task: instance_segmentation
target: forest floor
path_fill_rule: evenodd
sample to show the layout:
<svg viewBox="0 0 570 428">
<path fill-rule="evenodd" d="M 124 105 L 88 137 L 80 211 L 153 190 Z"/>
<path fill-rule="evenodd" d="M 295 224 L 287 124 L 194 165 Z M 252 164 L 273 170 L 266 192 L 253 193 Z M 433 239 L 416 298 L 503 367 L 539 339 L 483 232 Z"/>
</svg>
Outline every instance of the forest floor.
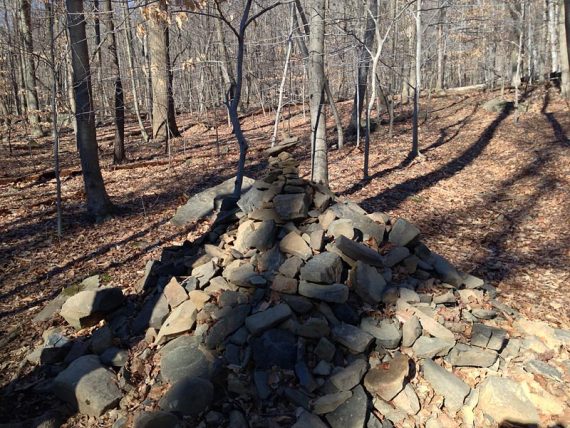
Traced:
<svg viewBox="0 0 570 428">
<path fill-rule="evenodd" d="M 407 218 L 421 229 L 426 244 L 463 270 L 479 276 L 498 288 L 504 301 L 530 318 L 543 320 L 556 327 L 570 329 L 570 227 L 570 117 L 568 105 L 553 92 L 538 87 L 529 92 L 515 122 L 515 112 L 491 113 L 482 108 L 483 103 L 499 94 L 478 93 L 453 95 L 424 101 L 420 132 L 423 160 L 404 164 L 411 144 L 411 122 L 396 123 L 392 140 L 388 136 L 388 126 L 382 126 L 371 136 L 370 180 L 362 181 L 363 150 L 352 145 L 329 152 L 330 185 L 337 194 L 360 203 L 367 211 L 384 211 L 395 217 Z M 217 131 L 211 118 L 183 115 L 178 118 L 179 125 L 187 127 L 182 137 L 173 141 L 169 158 L 162 147 L 145 145 L 138 136 L 127 138 L 126 146 L 129 163 L 119 168 L 112 166 L 112 126 L 98 128 L 103 175 L 109 194 L 121 212 L 103 223 L 92 225 L 85 214 L 83 183 L 79 170 L 79 160 L 71 132 L 64 134 L 61 143 L 63 214 L 63 238 L 56 237 L 55 186 L 51 138 L 29 141 L 21 128 L 11 135 L 12 155 L 5 141 L 0 147 L 0 352 L 0 388 L 28 369 L 21 363 L 40 338 L 47 325 L 33 325 L 29 320 L 65 286 L 72 285 L 91 275 L 100 274 L 103 282 L 124 287 L 128 293 L 142 274 L 146 261 L 158 257 L 162 247 L 194 239 L 209 228 L 208 219 L 181 230 L 168 223 L 175 211 L 189 196 L 235 175 L 238 148 L 222 113 L 218 113 Z M 260 113 L 244 118 L 243 127 L 250 144 L 246 174 L 256 177 L 266 164 L 263 152 L 269 145 L 274 115 Z M 293 154 L 302 161 L 301 171 L 306 177 L 309 171 L 308 121 L 298 106 L 283 126 L 302 141 Z M 350 101 L 338 104 L 346 124 L 350 110 Z M 332 118 L 328 118 L 330 143 L 336 139 Z M 0 423 L 10 417 L 0 411 Z M 17 399 L 26 398 L 24 387 Z"/>
</svg>

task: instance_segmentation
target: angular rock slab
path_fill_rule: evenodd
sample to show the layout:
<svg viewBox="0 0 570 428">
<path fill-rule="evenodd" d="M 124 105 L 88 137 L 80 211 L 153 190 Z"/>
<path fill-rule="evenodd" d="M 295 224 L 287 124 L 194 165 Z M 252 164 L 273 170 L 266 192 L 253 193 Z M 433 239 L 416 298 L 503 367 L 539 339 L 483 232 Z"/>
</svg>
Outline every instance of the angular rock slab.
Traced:
<svg viewBox="0 0 570 428">
<path fill-rule="evenodd" d="M 386 287 L 386 282 L 384 278 L 375 267 L 369 265 L 361 261 L 357 261 L 355 268 L 351 272 L 351 280 L 357 294 L 366 302 L 372 304 L 380 302 L 382 300 L 382 296 Z"/>
<path fill-rule="evenodd" d="M 63 305 L 60 311 L 61 316 L 72 326 L 77 329 L 93 326 L 103 318 L 108 313 L 119 307 L 124 302 L 124 296 L 120 288 L 104 288 L 96 290 L 88 290 L 82 291 L 69 298 Z"/>
<path fill-rule="evenodd" d="M 374 340 L 373 336 L 357 327 L 349 324 L 341 323 L 333 327 L 331 331 L 331 336 L 333 340 L 344 346 L 354 353 L 361 353 L 365 351 Z"/>
<path fill-rule="evenodd" d="M 280 250 L 284 253 L 299 257 L 303 260 L 309 259 L 312 255 L 312 250 L 306 242 L 300 235 L 295 232 L 291 232 L 283 238 L 279 244 Z"/>
<path fill-rule="evenodd" d="M 187 300 L 172 311 L 164 322 L 155 339 L 155 344 L 160 344 L 173 336 L 176 336 L 191 330 L 195 323 L 197 316 L 197 309 L 193 301 Z"/>
<path fill-rule="evenodd" d="M 342 271 L 342 261 L 339 255 L 329 252 L 323 252 L 310 259 L 300 270 L 300 279 L 310 282 L 324 284 L 331 284 L 340 282 Z"/>
<path fill-rule="evenodd" d="M 290 370 L 294 369 L 297 357 L 297 341 L 294 335 L 288 331 L 277 329 L 271 329 L 262 334 L 260 337 L 253 338 L 252 343 L 253 358 L 256 364 L 256 369 L 270 369 L 274 366 Z"/>
<path fill-rule="evenodd" d="M 368 397 L 362 386 L 358 385 L 352 392 L 352 396 L 332 412 L 327 414 L 326 418 L 332 428 L 360 428 L 364 427 L 368 414 Z"/>
<path fill-rule="evenodd" d="M 465 399 L 471 390 L 469 386 L 456 376 L 429 359 L 422 360 L 422 368 L 424 377 L 437 393 L 444 396 L 444 405 L 453 411 L 457 411 L 461 409 L 465 400 Z"/>
<path fill-rule="evenodd" d="M 230 195 L 233 193 L 235 182 L 235 176 L 216 186 L 212 187 L 193 196 L 188 200 L 186 204 L 178 208 L 170 222 L 176 226 L 182 227 L 194 221 L 196 221 L 210 214 L 214 211 L 214 201 L 221 196 Z M 244 175 L 242 187 L 242 193 L 248 191 L 256 180 Z"/>
<path fill-rule="evenodd" d="M 342 253 L 349 258 L 355 261 L 361 261 L 367 264 L 378 267 L 383 267 L 383 257 L 376 251 L 365 245 L 349 239 L 344 236 L 341 236 L 335 240 L 335 247 Z"/>
<path fill-rule="evenodd" d="M 245 324 L 249 331 L 254 335 L 258 335 L 284 321 L 292 316 L 292 312 L 288 304 L 282 303 L 261 312 L 258 312 L 246 318 Z"/>
<path fill-rule="evenodd" d="M 304 281 L 299 281 L 298 293 L 302 296 L 331 303 L 345 303 L 349 296 L 349 288 L 343 284 L 333 284 L 325 285 L 312 283 Z"/>
<path fill-rule="evenodd" d="M 510 379 L 491 376 L 484 381 L 479 388 L 479 397 L 478 408 L 491 417 L 499 424 L 507 421 L 519 424 L 538 424 L 540 420 L 535 407 L 525 393 L 522 387 L 514 381 Z"/>
<path fill-rule="evenodd" d="M 414 225 L 410 223 L 403 219 L 398 219 L 392 227 L 389 236 L 389 241 L 397 246 L 403 247 L 412 242 L 415 238 L 419 236 L 420 232 L 418 228 Z"/>
<path fill-rule="evenodd" d="M 159 400 L 159 406 L 163 411 L 177 412 L 187 416 L 195 416 L 206 410 L 213 400 L 214 392 L 214 387 L 210 381 L 200 378 L 184 378 L 171 387 L 165 395 Z"/>
<path fill-rule="evenodd" d="M 363 235 L 364 239 L 373 238 L 379 243 L 383 241 L 385 226 L 376 222 L 368 217 L 367 213 L 355 203 L 337 203 L 329 208 L 330 211 L 334 212 L 339 219 L 348 219 L 352 221 L 354 228 L 358 229 Z"/>
<path fill-rule="evenodd" d="M 122 394 L 117 385 L 117 379 L 113 372 L 105 368 L 100 362 L 98 357 L 94 355 L 89 355 L 78 358 L 74 361 L 54 379 L 53 390 L 56 396 L 78 409 L 80 413 L 96 417 L 101 416 L 104 412 L 117 406 L 122 396 Z"/>
<path fill-rule="evenodd" d="M 274 209 L 280 218 L 284 221 L 303 219 L 307 217 L 310 201 L 309 195 L 305 193 L 297 193 L 293 194 L 282 194 L 278 195 L 273 198 Z"/>
<path fill-rule="evenodd" d="M 487 349 L 483 349 L 473 346 L 462 344 L 457 344 L 449 353 L 446 358 L 447 361 L 454 366 L 465 367 L 491 367 L 497 360 L 499 355 L 495 351 Z"/>
<path fill-rule="evenodd" d="M 408 377 L 410 370 L 410 361 L 408 357 L 402 354 L 397 354 L 393 359 L 368 371 L 364 379 L 364 386 L 372 395 L 376 395 L 387 401 L 392 400 L 404 387 L 406 378 Z"/>
</svg>

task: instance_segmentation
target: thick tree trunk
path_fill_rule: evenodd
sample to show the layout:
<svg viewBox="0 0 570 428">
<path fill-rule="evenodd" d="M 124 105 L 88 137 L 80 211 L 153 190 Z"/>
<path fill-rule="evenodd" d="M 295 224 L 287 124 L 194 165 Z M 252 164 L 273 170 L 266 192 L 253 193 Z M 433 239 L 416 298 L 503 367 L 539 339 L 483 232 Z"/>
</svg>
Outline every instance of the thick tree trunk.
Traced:
<svg viewBox="0 0 570 428">
<path fill-rule="evenodd" d="M 444 87 L 445 67 L 445 37 L 444 26 L 446 18 L 446 6 L 442 6 L 440 1 L 439 19 L 438 26 L 438 39 L 437 62 L 437 74 L 436 89 L 441 91 Z"/>
<path fill-rule="evenodd" d="M 33 53 L 33 44 L 31 22 L 31 0 L 19 0 L 19 17 L 18 22 L 23 44 L 22 62 L 23 70 L 23 81 L 24 85 L 27 109 L 27 118 L 32 136 L 37 137 L 43 136 L 43 132 L 40 123 L 39 105 L 36 85 L 36 81 L 34 60 Z"/>
<path fill-rule="evenodd" d="M 559 65 L 560 65 L 558 56 L 559 52 L 559 38 L 557 24 L 556 3 L 560 0 L 548 0 L 549 33 L 551 60 L 551 72 L 556 72 L 560 70 Z M 558 8 L 562 10 L 562 7 Z"/>
<path fill-rule="evenodd" d="M 325 24 L 325 0 L 311 0 L 309 7 L 310 19 L 309 60 L 309 93 L 311 120 L 311 146 L 312 172 L 311 177 L 312 181 L 322 184 L 328 185 L 328 165 L 326 135 L 325 100 L 324 44 Z"/>
<path fill-rule="evenodd" d="M 114 209 L 106 192 L 99 164 L 95 124 L 95 114 L 93 109 L 91 80 L 88 49 L 83 8 L 83 0 L 66 0 L 68 28 L 70 38 L 72 57 L 73 83 L 76 105 L 76 114 L 77 128 L 76 141 L 81 161 L 81 165 L 85 188 L 88 212 L 97 219 L 102 219 Z"/>
<path fill-rule="evenodd" d="M 114 117 L 115 127 L 114 150 L 113 161 L 116 165 L 122 163 L 125 159 L 124 134 L 125 119 L 123 87 L 121 78 L 115 31 L 113 19 L 113 10 L 111 0 L 103 0 L 103 9 L 102 20 L 107 32 L 105 36 L 105 43 L 109 52 L 110 62 L 109 73 L 114 82 Z"/>
<path fill-rule="evenodd" d="M 563 4 L 560 5 L 560 51 L 561 73 L 561 91 L 564 98 L 570 101 L 570 0 L 563 0 Z"/>
<path fill-rule="evenodd" d="M 152 125 L 153 139 L 160 142 L 167 141 L 171 137 L 179 135 L 174 118 L 174 106 L 172 98 L 170 63 L 168 48 L 169 37 L 168 30 L 168 12 L 167 5 L 165 0 L 160 0 L 155 4 L 149 7 L 151 12 L 151 16 L 149 20 L 148 45 L 150 57 L 150 72 L 152 87 Z"/>
<path fill-rule="evenodd" d="M 357 72 L 358 73 L 356 90 L 353 103 L 350 122 L 347 130 L 347 134 L 352 135 L 356 134 L 356 130 L 361 122 L 360 119 L 363 109 L 371 59 L 371 54 L 374 43 L 376 31 L 376 25 L 375 18 L 378 8 L 378 0 L 369 0 L 367 8 L 367 17 L 363 43 L 359 48 Z"/>
</svg>

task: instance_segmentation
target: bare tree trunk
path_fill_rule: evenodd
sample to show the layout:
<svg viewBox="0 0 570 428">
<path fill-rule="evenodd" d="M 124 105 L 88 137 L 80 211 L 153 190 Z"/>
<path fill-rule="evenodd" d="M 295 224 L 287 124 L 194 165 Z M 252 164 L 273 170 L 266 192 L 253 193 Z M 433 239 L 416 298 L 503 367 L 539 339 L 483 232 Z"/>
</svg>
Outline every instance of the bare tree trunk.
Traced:
<svg viewBox="0 0 570 428">
<path fill-rule="evenodd" d="M 563 0 L 563 4 L 560 5 L 560 37 L 561 81 L 561 91 L 564 98 L 570 101 L 570 0 Z"/>
<path fill-rule="evenodd" d="M 378 0 L 368 0 L 366 27 L 364 35 L 363 45 L 359 46 L 358 63 L 357 67 L 358 73 L 357 86 L 352 109 L 350 123 L 346 132 L 350 135 L 354 135 L 359 125 L 365 98 L 365 94 L 368 80 L 368 73 L 370 66 L 371 58 L 371 54 L 374 43 L 376 32 L 376 21 L 375 16 L 378 9 Z"/>
<path fill-rule="evenodd" d="M 551 72 L 556 72 L 560 70 L 560 64 L 558 56 L 559 52 L 558 28 L 557 24 L 556 3 L 560 0 L 548 0 L 549 31 L 550 37 L 551 68 Z"/>
<path fill-rule="evenodd" d="M 324 97 L 325 93 L 324 48 L 325 20 L 325 0 L 311 0 L 309 7 L 310 17 L 309 60 L 309 91 L 311 122 L 311 167 L 311 177 L 312 181 L 322 184 L 328 185 L 328 165 L 326 135 L 326 125 Z"/>
<path fill-rule="evenodd" d="M 54 168 L 56 183 L 56 217 L 57 215 L 56 229 L 58 237 L 62 238 L 62 211 L 61 188 L 59 152 L 59 130 L 57 104 L 58 84 L 56 66 L 54 26 L 54 0 L 50 0 L 46 5 L 47 11 L 49 15 L 50 54 L 50 63 L 52 75 L 52 90 L 51 97 L 52 119 L 53 155 L 54 153 Z"/>
<path fill-rule="evenodd" d="M 280 84 L 277 108 L 274 126 L 271 142 L 272 148 L 276 142 L 280 119 L 281 112 L 282 108 L 283 94 L 287 76 L 292 48 L 292 42 L 294 19 L 295 12 L 293 3 L 291 6 L 291 11 L 290 26 L 288 35 L 287 50 L 285 62 L 283 70 L 282 79 Z"/>
<path fill-rule="evenodd" d="M 125 0 L 123 9 L 124 13 L 125 31 L 125 35 L 127 51 L 127 57 L 133 98 L 134 109 L 144 142 L 148 142 L 149 138 L 142 119 L 140 111 L 138 94 L 134 70 L 134 57 L 132 43 L 132 35 L 131 22 L 128 7 L 128 0 Z"/>
<path fill-rule="evenodd" d="M 524 25 L 526 13 L 526 2 L 527 1 L 523 0 L 521 4 L 520 20 L 519 27 L 518 52 L 517 50 L 516 68 L 515 75 L 513 79 L 515 90 L 515 98 L 514 102 L 515 112 L 515 122 L 518 122 L 519 114 L 518 108 L 519 106 L 519 92 L 521 80 L 522 60 L 523 53 L 524 33 Z"/>
<path fill-rule="evenodd" d="M 31 22 L 31 0 L 19 0 L 19 17 L 18 21 L 23 44 L 22 60 L 23 70 L 23 81 L 24 85 L 27 109 L 26 114 L 32 136 L 37 137 L 43 136 L 43 132 L 40 123 L 39 105 L 36 84 L 36 80 L 33 49 L 33 44 Z"/>
<path fill-rule="evenodd" d="M 439 11 L 438 33 L 437 64 L 437 78 L 436 89 L 441 91 L 444 87 L 445 69 L 445 35 L 444 28 L 446 17 L 446 6 L 442 6 L 441 1 L 440 0 Z"/>
<path fill-rule="evenodd" d="M 148 45 L 150 56 L 150 72 L 152 87 L 152 131 L 154 140 L 160 142 L 166 142 L 170 137 L 177 136 L 177 127 L 172 122 L 174 112 L 172 111 L 173 107 L 170 65 L 168 49 L 168 12 L 167 5 L 165 0 L 160 0 L 155 4 L 148 7 L 151 8 L 151 17 L 149 20 Z"/>
<path fill-rule="evenodd" d="M 421 65 L 422 43 L 421 9 L 422 0 L 416 0 L 416 14 L 415 18 L 416 24 L 416 41 L 415 66 L 414 103 L 412 125 L 412 149 L 410 155 L 412 159 L 420 156 L 419 143 L 419 107 L 421 87 Z"/>
<path fill-rule="evenodd" d="M 111 77 L 114 81 L 114 117 L 115 127 L 114 150 L 113 160 L 114 164 L 120 164 L 125 160 L 124 133 L 125 119 L 124 102 L 124 98 L 122 82 L 120 72 L 119 60 L 117 52 L 117 47 L 115 29 L 113 20 L 114 16 L 111 0 L 103 0 L 103 12 L 102 17 L 103 23 L 106 28 L 108 34 L 105 35 L 105 42 L 110 58 L 110 71 Z"/>
<path fill-rule="evenodd" d="M 113 211 L 113 206 L 106 192 L 99 164 L 97 141 L 96 142 L 95 114 L 93 109 L 91 80 L 88 49 L 83 8 L 83 0 L 66 0 L 68 27 L 71 45 L 73 76 L 73 85 L 76 103 L 76 111 L 77 129 L 76 140 L 79 152 L 87 200 L 87 211 L 97 219 L 102 219 Z"/>
</svg>

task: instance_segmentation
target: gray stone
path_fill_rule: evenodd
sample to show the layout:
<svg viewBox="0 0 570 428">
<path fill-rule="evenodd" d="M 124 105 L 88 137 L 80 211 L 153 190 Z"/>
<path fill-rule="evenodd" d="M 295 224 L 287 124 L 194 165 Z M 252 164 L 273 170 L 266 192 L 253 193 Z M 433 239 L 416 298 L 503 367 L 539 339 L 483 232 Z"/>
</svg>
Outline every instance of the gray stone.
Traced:
<svg viewBox="0 0 570 428">
<path fill-rule="evenodd" d="M 496 318 L 497 314 L 496 310 L 488 309 L 475 308 L 471 310 L 472 315 L 474 315 L 477 319 L 488 320 Z"/>
<path fill-rule="evenodd" d="M 312 283 L 304 281 L 300 281 L 298 291 L 299 294 L 306 297 L 333 303 L 344 303 L 348 299 L 349 293 L 348 287 L 342 284 L 335 284 L 325 285 Z"/>
<path fill-rule="evenodd" d="M 87 290 L 79 292 L 68 299 L 63 305 L 60 311 L 61 316 L 73 327 L 79 329 L 92 326 L 98 323 L 107 314 L 118 308 L 124 302 L 124 296 L 120 288 L 103 288 L 95 290 Z"/>
<path fill-rule="evenodd" d="M 279 268 L 279 273 L 287 277 L 291 278 L 295 278 L 299 272 L 302 265 L 303 265 L 303 261 L 300 257 L 292 256 L 285 261 Z"/>
<path fill-rule="evenodd" d="M 97 356 L 93 355 L 89 355 L 78 358 L 74 361 L 56 377 L 53 383 L 53 390 L 56 396 L 78 409 L 80 413 L 97 417 L 101 415 L 108 410 L 117 406 L 122 396 L 121 392 L 117 385 L 117 380 L 114 373 L 102 366 Z"/>
<path fill-rule="evenodd" d="M 318 339 L 329 335 L 330 329 L 327 320 L 322 318 L 312 317 L 301 323 L 294 322 L 293 333 L 298 336 L 314 339 Z"/>
<path fill-rule="evenodd" d="M 234 260 L 231 264 L 227 266 L 223 273 L 223 277 L 229 282 L 238 286 L 245 287 L 251 287 L 252 285 L 251 280 L 258 275 L 257 274 L 254 269 L 251 263 L 240 261 L 242 260 Z"/>
<path fill-rule="evenodd" d="M 153 412 L 144 412 L 139 414 L 135 419 L 134 424 L 134 428 L 178 428 L 182 426 L 182 425 L 176 416 L 171 413 L 160 411 Z"/>
<path fill-rule="evenodd" d="M 282 303 L 260 312 L 258 312 L 246 318 L 245 323 L 249 331 L 254 335 L 258 335 L 284 321 L 292 316 L 292 312 L 289 306 L 284 303 Z"/>
<path fill-rule="evenodd" d="M 140 334 L 150 327 L 157 329 L 159 329 L 169 313 L 169 307 L 165 296 L 162 293 L 156 292 L 148 297 L 141 310 L 133 322 L 132 326 L 132 330 L 135 335 Z"/>
<path fill-rule="evenodd" d="M 300 270 L 300 279 L 310 282 L 325 284 L 339 283 L 341 278 L 342 270 L 342 259 L 336 254 L 328 252 L 323 252 L 310 259 Z"/>
<path fill-rule="evenodd" d="M 93 332 L 90 341 L 90 347 L 93 353 L 99 354 L 103 353 L 105 350 L 113 345 L 113 335 L 111 330 L 108 325 L 104 325 Z"/>
<path fill-rule="evenodd" d="M 324 230 L 320 229 L 322 230 L 315 230 L 310 233 L 310 238 L 309 243 L 312 249 L 316 251 L 321 251 L 324 245 Z"/>
<path fill-rule="evenodd" d="M 309 259 L 312 255 L 312 251 L 307 243 L 300 235 L 293 231 L 285 236 L 281 241 L 279 245 L 280 250 L 284 253 L 299 257 L 304 260 Z"/>
<path fill-rule="evenodd" d="M 420 296 L 414 291 L 410 289 L 403 287 L 399 289 L 399 298 L 409 303 L 420 303 Z"/>
<path fill-rule="evenodd" d="M 352 397 L 352 391 L 341 391 L 341 392 L 329 394 L 320 397 L 316 399 L 313 403 L 313 412 L 318 415 L 322 414 L 326 414 L 332 412 L 345 402 Z"/>
<path fill-rule="evenodd" d="M 269 398 L 272 392 L 269 386 L 269 372 L 262 370 L 255 370 L 253 374 L 253 379 L 256 389 L 258 395 L 260 399 L 265 400 Z"/>
<path fill-rule="evenodd" d="M 441 279 L 442 281 L 455 287 L 459 287 L 463 284 L 463 279 L 461 275 L 453 265 L 443 257 L 435 254 L 432 254 L 434 261 L 433 265 L 435 270 Z"/>
<path fill-rule="evenodd" d="M 270 275 L 276 272 L 284 261 L 286 256 L 279 250 L 279 245 L 275 245 L 274 247 L 269 250 L 261 252 L 257 258 L 257 270 L 264 273 L 264 275 Z"/>
<path fill-rule="evenodd" d="M 506 100 L 500 98 L 496 98 L 488 101 L 483 104 L 483 109 L 489 112 L 498 113 L 503 112 L 504 110 L 510 102 Z"/>
<path fill-rule="evenodd" d="M 315 367 L 313 370 L 313 374 L 314 374 L 318 376 L 328 376 L 331 374 L 332 370 L 332 365 L 328 362 L 321 360 Z"/>
<path fill-rule="evenodd" d="M 327 428 L 327 426 L 318 416 L 308 412 L 304 410 L 298 417 L 296 423 L 291 428 Z"/>
<path fill-rule="evenodd" d="M 195 323 L 197 316 L 197 309 L 193 302 L 189 300 L 187 300 L 172 311 L 163 324 L 159 331 L 155 340 L 155 344 L 160 344 L 169 339 L 175 336 L 177 336 L 192 329 Z"/>
<path fill-rule="evenodd" d="M 197 279 L 200 288 L 204 289 L 217 274 L 219 271 L 219 267 L 215 264 L 214 260 L 211 260 L 193 269 L 191 273 L 191 276 Z"/>
<path fill-rule="evenodd" d="M 198 377 L 196 378 L 185 378 L 173 385 L 159 401 L 159 406 L 162 410 L 181 413 L 186 416 L 196 416 L 206 410 L 213 400 L 214 392 L 214 387 L 210 381 Z"/>
<path fill-rule="evenodd" d="M 318 388 L 318 384 L 312 374 L 307 365 L 304 361 L 298 361 L 295 365 L 294 369 L 300 386 L 305 390 L 311 393 Z"/>
<path fill-rule="evenodd" d="M 266 220 L 261 222 L 246 221 L 239 226 L 235 243 L 235 247 L 240 251 L 252 248 L 263 251 L 271 249 L 274 242 L 276 231 L 275 222 L 272 220 Z"/>
<path fill-rule="evenodd" d="M 364 428 L 368 414 L 368 398 L 362 386 L 358 385 L 352 392 L 352 396 L 332 412 L 327 414 L 326 418 L 332 428 Z"/>
<path fill-rule="evenodd" d="M 341 323 L 341 324 L 334 326 L 331 331 L 331 336 L 333 340 L 344 346 L 354 353 L 362 353 L 367 349 L 374 339 L 374 337 L 368 333 L 350 324 Z"/>
<path fill-rule="evenodd" d="M 116 347 L 110 347 L 104 352 L 100 355 L 100 359 L 102 363 L 108 366 L 119 367 L 123 367 L 127 363 L 129 355 L 128 351 L 124 349 L 120 349 Z"/>
<path fill-rule="evenodd" d="M 336 350 L 335 346 L 327 338 L 321 337 L 317 345 L 314 350 L 315 355 L 320 359 L 328 362 L 332 361 L 335 354 Z"/>
<path fill-rule="evenodd" d="M 506 331 L 502 329 L 488 326 L 478 323 L 474 323 L 472 329 L 471 344 L 478 347 L 487 348 L 498 351 L 500 351 L 504 345 L 506 338 Z"/>
<path fill-rule="evenodd" d="M 404 387 L 406 378 L 408 377 L 410 370 L 410 361 L 408 357 L 402 354 L 396 354 L 394 358 L 387 362 L 369 370 L 364 379 L 364 386 L 372 395 L 376 395 L 388 401 L 394 398 Z"/>
<path fill-rule="evenodd" d="M 335 373 L 329 380 L 339 391 L 347 391 L 351 390 L 360 383 L 364 375 L 368 369 L 368 363 L 362 359 L 357 359 L 346 367 Z"/>
<path fill-rule="evenodd" d="M 188 200 L 186 204 L 178 208 L 175 214 L 171 220 L 172 224 L 181 227 L 198 220 L 210 214 L 214 211 L 214 201 L 222 196 L 229 195 L 233 193 L 235 182 L 235 176 L 216 186 L 212 187 L 193 196 Z M 243 177 L 242 193 L 248 191 L 251 187 L 255 180 L 245 176 Z"/>
<path fill-rule="evenodd" d="M 450 304 L 455 305 L 457 301 L 457 300 L 453 291 L 451 290 L 450 290 L 440 295 L 436 296 L 433 297 L 433 303 L 436 304 Z"/>
<path fill-rule="evenodd" d="M 297 341 L 294 335 L 288 331 L 277 329 L 272 329 L 267 331 L 259 337 L 253 338 L 252 343 L 252 353 L 256 368 L 264 370 L 269 369 L 276 366 L 282 369 L 293 370 L 296 363 L 297 357 Z"/>
<path fill-rule="evenodd" d="M 245 417 L 241 411 L 235 409 L 230 411 L 228 428 L 249 428 L 249 425 Z"/>
<path fill-rule="evenodd" d="M 402 338 L 402 333 L 399 328 L 399 322 L 385 319 L 379 321 L 370 317 L 366 317 L 361 320 L 360 328 L 374 336 L 376 338 L 376 342 L 386 349 L 394 349 L 398 347 Z"/>
<path fill-rule="evenodd" d="M 457 344 L 449 353 L 446 358 L 447 361 L 454 366 L 465 367 L 490 367 L 497 361 L 498 355 L 495 351 L 487 349 L 482 349 L 478 347 L 461 344 Z"/>
<path fill-rule="evenodd" d="M 349 239 L 354 239 L 354 231 L 353 222 L 349 219 L 342 218 L 333 221 L 327 229 L 327 235 L 336 239 L 342 235 Z"/>
<path fill-rule="evenodd" d="M 375 239 L 379 243 L 383 241 L 384 236 L 385 226 L 376 222 L 368 217 L 366 211 L 361 208 L 356 204 L 350 202 L 348 203 L 338 203 L 329 208 L 336 216 L 337 218 L 344 219 L 348 219 L 352 221 L 353 227 L 357 229 L 362 233 L 364 240 L 371 238 Z"/>
<path fill-rule="evenodd" d="M 385 401 L 379 398 L 375 398 L 373 401 L 374 408 L 382 415 L 385 417 L 384 422 L 379 424 L 381 428 L 392 428 L 394 427 L 393 423 L 397 424 L 401 424 L 407 416 L 406 412 L 395 408 L 391 405 Z"/>
<path fill-rule="evenodd" d="M 386 282 L 384 278 L 375 267 L 366 264 L 361 261 L 357 261 L 355 268 L 351 272 L 351 277 L 354 288 L 356 292 L 365 302 L 373 304 L 381 301 L 386 286 Z"/>
<path fill-rule="evenodd" d="M 281 297 L 291 308 L 295 312 L 299 314 L 305 314 L 309 312 L 313 309 L 313 304 L 310 299 L 300 296 L 283 294 Z"/>
<path fill-rule="evenodd" d="M 410 255 L 409 249 L 405 247 L 395 247 L 388 252 L 384 257 L 384 261 L 383 262 L 386 267 L 392 267 L 403 261 L 405 259 Z"/>
<path fill-rule="evenodd" d="M 310 199 L 307 193 L 299 193 L 295 194 L 281 194 L 274 197 L 273 200 L 274 208 L 279 217 L 284 221 L 304 219 L 308 216 L 309 201 Z"/>
<path fill-rule="evenodd" d="M 392 403 L 399 409 L 405 412 L 409 415 L 413 415 L 417 414 L 420 410 L 420 405 L 418 397 L 414 389 L 410 384 L 406 384 L 403 390 L 396 395 L 392 400 Z"/>
<path fill-rule="evenodd" d="M 538 374 L 556 381 L 561 382 L 563 381 L 563 376 L 561 372 L 557 369 L 549 364 L 543 361 L 534 359 L 528 361 L 525 365 L 525 370 L 531 373 Z"/>
<path fill-rule="evenodd" d="M 194 336 L 182 336 L 175 339 L 162 348 L 159 353 L 161 357 L 160 362 L 161 374 L 162 378 L 171 384 L 174 384 L 186 377 L 199 377 L 209 379 L 211 373 L 212 365 L 208 355 L 199 346 L 200 340 Z"/>
<path fill-rule="evenodd" d="M 282 275 L 276 275 L 274 278 L 270 288 L 275 291 L 282 293 L 291 294 L 297 294 L 298 286 L 298 280 L 294 278 L 290 278 Z"/>
<path fill-rule="evenodd" d="M 485 285 L 485 281 L 484 280 L 474 276 L 470 274 L 464 274 L 463 277 L 463 284 L 466 289 L 481 289 Z"/>
<path fill-rule="evenodd" d="M 517 424 L 538 424 L 540 420 L 535 407 L 523 390 L 522 386 L 510 379 L 491 376 L 484 380 L 479 388 L 479 397 L 478 408 L 486 414 L 493 418 L 496 423 L 500 424 L 506 421 Z"/>
<path fill-rule="evenodd" d="M 444 356 L 448 354 L 451 349 L 455 344 L 455 340 L 443 339 L 434 337 L 420 336 L 415 342 L 412 348 L 414 353 L 417 358 L 433 358 L 437 356 Z"/>
<path fill-rule="evenodd" d="M 409 347 L 413 346 L 417 339 L 421 336 L 422 332 L 422 328 L 419 320 L 417 316 L 413 316 L 403 324 L 402 329 L 402 347 Z"/>
<path fill-rule="evenodd" d="M 444 405 L 452 411 L 457 411 L 461 409 L 465 400 L 471 389 L 468 385 L 456 376 L 429 359 L 422 360 L 423 375 L 427 382 L 432 386 L 436 393 L 444 396 Z"/>
<path fill-rule="evenodd" d="M 363 244 L 351 240 L 341 235 L 339 238 L 335 240 L 335 247 L 346 256 L 355 261 L 361 261 L 366 264 L 378 267 L 383 267 L 383 257 L 378 252 Z"/>
<path fill-rule="evenodd" d="M 395 222 L 390 231 L 389 236 L 389 241 L 397 246 L 406 246 L 419 236 L 420 232 L 418 228 L 414 225 L 410 223 L 405 220 L 400 218 Z"/>
</svg>

